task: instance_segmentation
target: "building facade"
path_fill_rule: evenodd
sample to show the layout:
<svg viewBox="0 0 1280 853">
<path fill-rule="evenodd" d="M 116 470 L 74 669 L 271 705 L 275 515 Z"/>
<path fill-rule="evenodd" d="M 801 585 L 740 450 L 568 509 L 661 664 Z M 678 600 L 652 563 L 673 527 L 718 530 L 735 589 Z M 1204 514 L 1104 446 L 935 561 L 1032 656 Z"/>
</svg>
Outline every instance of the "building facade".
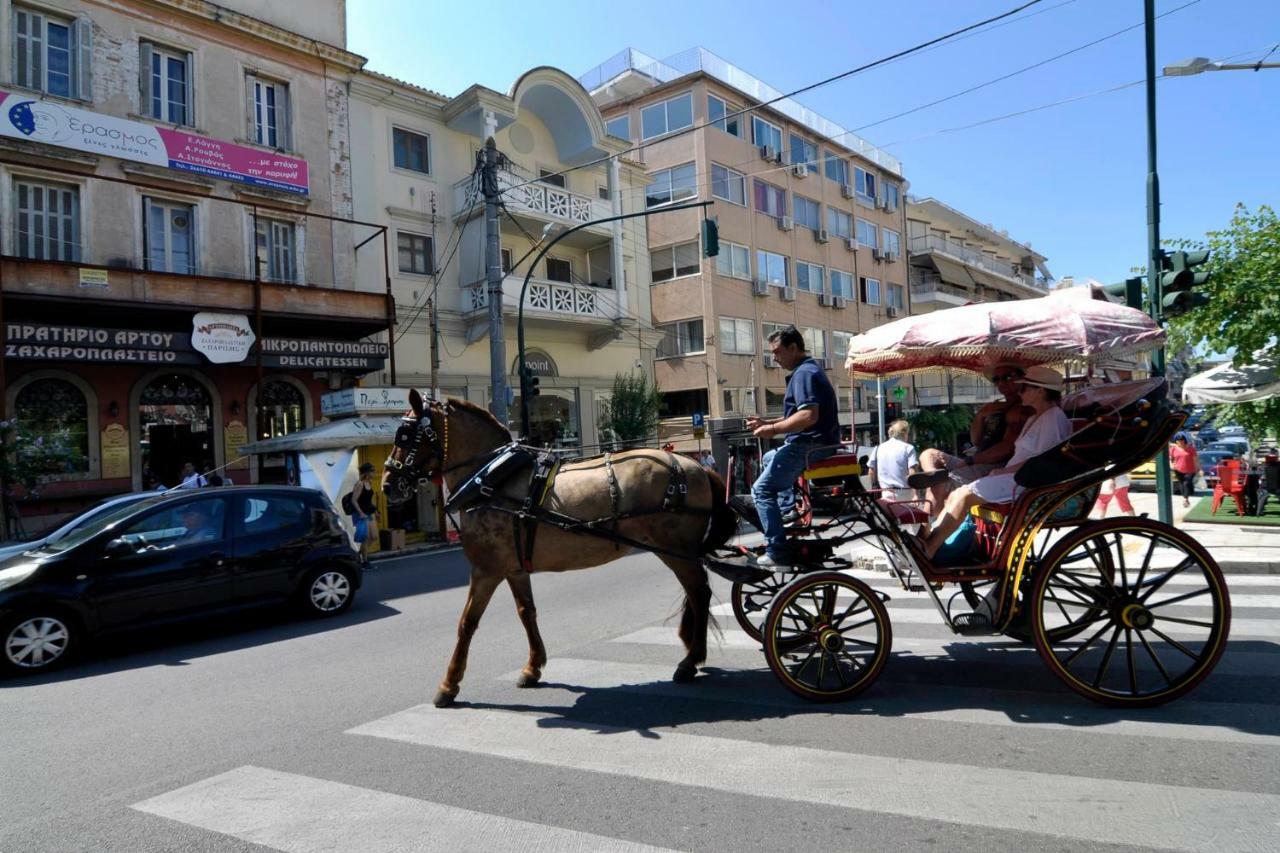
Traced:
<svg viewBox="0 0 1280 853">
<path fill-rule="evenodd" d="M 732 434 L 746 415 L 781 412 L 786 375 L 770 358 L 766 337 L 775 328 L 793 324 L 805 335 L 811 355 L 825 363 L 841 398 L 840 422 L 849 430 L 871 426 L 864 386 L 850 383 L 842 365 L 849 337 L 908 311 L 903 178 L 899 161 L 789 98 L 745 113 L 781 94 L 703 48 L 660 61 L 628 49 L 580 78 L 602 108 L 610 133 L 644 147 L 637 154 L 649 177 L 643 201 L 651 209 L 688 199 L 716 202 L 706 213 L 717 221 L 720 247 L 717 258 L 701 258 L 698 210 L 654 216 L 649 223 L 654 323 L 664 335 L 654 370 L 665 400 L 664 433 L 681 449 L 691 449 L 690 418 L 700 411 L 710 420 L 713 433 Z"/>
<path fill-rule="evenodd" d="M 385 273 L 379 259 L 360 257 L 360 286 L 372 290 L 388 275 L 397 310 L 396 352 L 400 381 L 490 407 L 491 400 L 484 204 L 476 161 L 487 138 L 494 137 L 500 158 L 498 183 L 503 195 L 499 215 L 508 382 L 517 391 L 509 407 L 512 431 L 520 432 L 515 311 L 526 272 L 531 274 L 525 306 L 526 362 L 539 378 L 540 393 L 530 401 L 530 442 L 572 452 L 594 453 L 602 440 L 601 419 L 617 374 L 651 369 L 658 338 L 650 321 L 649 254 L 645 219 L 589 226 L 566 236 L 530 271 L 535 244 L 590 221 L 642 209 L 646 178 L 641 165 L 615 156 L 629 146 L 607 135 L 601 114 L 580 84 L 560 70 L 544 67 L 524 73 L 505 94 L 476 85 L 451 98 L 376 73 L 360 72 L 352 85 L 352 146 L 363 154 L 353 165 L 356 216 L 388 225 L 391 265 Z M 606 158 L 608 163 L 575 168 Z"/>
<path fill-rule="evenodd" d="M 293 6 L 249 0 L 148 2 L 72 0 L 0 1 L 5 36 L 0 42 L 0 194 L 3 219 L 0 279 L 5 344 L 0 373 L 5 418 L 67 443 L 69 456 L 22 514 L 36 517 L 68 511 L 98 495 L 176 482 L 185 461 L 206 470 L 224 467 L 235 482 L 276 481 L 285 476 L 282 460 L 241 458 L 238 450 L 248 440 L 302 429 L 320 418 L 320 395 L 387 366 L 387 345 L 370 339 L 389 328 L 389 301 L 383 286 L 360 289 L 355 281 L 356 253 L 381 252 L 381 241 L 356 249 L 377 228 L 352 223 L 348 86 L 364 59 L 345 50 L 345 4 L 340 0 Z"/>
</svg>

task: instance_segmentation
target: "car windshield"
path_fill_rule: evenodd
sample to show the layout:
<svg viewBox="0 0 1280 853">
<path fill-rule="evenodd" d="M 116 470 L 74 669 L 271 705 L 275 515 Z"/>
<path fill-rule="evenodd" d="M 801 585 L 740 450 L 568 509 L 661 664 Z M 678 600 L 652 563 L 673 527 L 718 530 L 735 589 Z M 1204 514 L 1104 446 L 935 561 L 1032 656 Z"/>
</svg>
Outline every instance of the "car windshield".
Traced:
<svg viewBox="0 0 1280 853">
<path fill-rule="evenodd" d="M 155 504 L 162 499 L 163 495 L 157 494 L 152 497 L 142 498 L 137 501 L 123 504 L 100 516 L 89 523 L 79 527 L 54 543 L 47 543 L 37 550 L 58 553 L 76 547 L 122 519 Z"/>
</svg>

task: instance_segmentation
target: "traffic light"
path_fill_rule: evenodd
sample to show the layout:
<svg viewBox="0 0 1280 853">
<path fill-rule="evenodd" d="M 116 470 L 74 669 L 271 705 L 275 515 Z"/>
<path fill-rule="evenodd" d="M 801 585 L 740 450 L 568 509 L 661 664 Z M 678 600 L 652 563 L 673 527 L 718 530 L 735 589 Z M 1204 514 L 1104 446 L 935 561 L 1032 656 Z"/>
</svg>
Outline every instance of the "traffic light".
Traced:
<svg viewBox="0 0 1280 853">
<path fill-rule="evenodd" d="M 1127 278 L 1123 283 L 1107 285 L 1102 288 L 1111 301 L 1123 301 L 1128 307 L 1143 310 L 1143 288 L 1144 280 L 1140 277 Z"/>
<path fill-rule="evenodd" d="M 884 409 L 886 422 L 890 422 L 897 419 L 899 416 L 899 404 L 896 402 L 886 402 L 884 405 Z"/>
<path fill-rule="evenodd" d="M 718 255 L 719 250 L 718 226 L 715 220 L 711 219 L 703 219 L 702 224 L 702 235 L 703 257 L 713 257 Z"/>
<path fill-rule="evenodd" d="M 540 395 L 539 382 L 539 378 L 533 374 L 533 369 L 524 364 L 520 369 L 520 381 L 522 398 L 527 399 Z"/>
<path fill-rule="evenodd" d="M 1190 252 L 1180 251 L 1162 254 L 1161 265 L 1162 309 L 1165 317 L 1176 317 L 1209 303 L 1210 298 L 1207 294 L 1193 292 L 1194 288 L 1200 287 L 1208 282 L 1211 274 L 1206 271 L 1197 272 L 1195 268 L 1206 264 L 1211 256 L 1208 250 Z"/>
</svg>

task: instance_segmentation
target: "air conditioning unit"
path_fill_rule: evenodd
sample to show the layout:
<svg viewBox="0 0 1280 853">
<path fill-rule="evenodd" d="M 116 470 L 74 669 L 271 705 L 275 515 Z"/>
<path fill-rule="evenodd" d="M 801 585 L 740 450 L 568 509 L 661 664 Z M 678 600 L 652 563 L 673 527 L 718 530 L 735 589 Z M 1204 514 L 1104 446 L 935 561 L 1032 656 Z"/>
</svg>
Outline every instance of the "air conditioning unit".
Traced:
<svg viewBox="0 0 1280 853">
<path fill-rule="evenodd" d="M 788 286 L 784 286 L 781 290 L 781 297 L 783 301 L 794 302 L 796 298 L 796 291 L 794 287 Z"/>
<path fill-rule="evenodd" d="M 855 238 L 851 237 L 845 237 L 844 240 L 847 250 L 851 252 L 856 251 L 857 245 Z"/>
<path fill-rule="evenodd" d="M 776 164 L 783 165 L 784 163 L 784 158 L 782 150 L 777 150 L 773 158 Z"/>
<path fill-rule="evenodd" d="M 772 354 L 764 354 L 762 357 L 764 366 L 767 368 L 776 368 L 780 366 Z"/>
<path fill-rule="evenodd" d="M 889 318 L 895 318 L 898 314 L 898 309 L 894 306 L 886 306 L 885 311 L 885 315 Z"/>
<path fill-rule="evenodd" d="M 847 302 L 844 297 L 836 296 L 831 296 L 831 307 L 838 309 L 845 309 Z"/>
<path fill-rule="evenodd" d="M 801 162 L 792 164 L 791 169 L 791 173 L 798 178 L 807 178 L 808 172 L 806 164 Z"/>
<path fill-rule="evenodd" d="M 829 307 L 831 303 L 831 298 L 825 293 L 818 293 L 818 303 L 820 306 Z"/>
<path fill-rule="evenodd" d="M 854 189 L 853 185 L 843 184 L 841 188 L 842 196 L 847 199 L 854 198 Z"/>
<path fill-rule="evenodd" d="M 883 261 L 884 255 L 880 249 L 876 248 L 872 248 L 872 257 L 874 261 L 878 262 Z"/>
<path fill-rule="evenodd" d="M 790 231 L 793 227 L 793 221 L 791 217 L 787 216 L 781 216 L 777 218 L 777 227 L 783 231 Z"/>
<path fill-rule="evenodd" d="M 829 241 L 829 235 L 827 230 L 823 229 L 815 229 L 813 232 L 816 242 L 824 244 Z"/>
<path fill-rule="evenodd" d="M 887 211 L 893 210 L 890 200 L 887 198 L 881 198 L 877 200 L 877 207 L 882 210 Z"/>
<path fill-rule="evenodd" d="M 774 160 L 777 155 L 777 151 L 771 146 L 764 145 L 759 147 L 759 152 L 762 159 L 767 160 Z"/>
<path fill-rule="evenodd" d="M 898 254 L 894 252 L 883 252 L 883 258 L 885 262 L 890 263 L 895 262 L 898 258 Z"/>
<path fill-rule="evenodd" d="M 769 289 L 769 282 L 765 279 L 758 279 L 753 280 L 753 293 L 757 296 L 764 296 L 768 295 Z"/>
</svg>

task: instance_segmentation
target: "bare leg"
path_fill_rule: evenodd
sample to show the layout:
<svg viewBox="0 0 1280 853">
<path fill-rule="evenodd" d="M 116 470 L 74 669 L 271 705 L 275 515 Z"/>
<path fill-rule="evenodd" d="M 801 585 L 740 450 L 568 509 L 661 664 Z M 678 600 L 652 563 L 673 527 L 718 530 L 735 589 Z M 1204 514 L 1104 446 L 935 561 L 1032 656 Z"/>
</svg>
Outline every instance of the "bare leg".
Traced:
<svg viewBox="0 0 1280 853">
<path fill-rule="evenodd" d="M 470 642 L 481 618 L 501 577 L 494 571 L 478 567 L 473 567 L 468 598 L 459 622 L 457 644 L 448 666 L 445 677 L 440 684 L 433 703 L 438 707 L 445 707 L 452 704 L 459 690 L 465 671 Z"/>
<path fill-rule="evenodd" d="M 517 612 L 526 631 L 529 644 L 529 659 L 517 682 L 518 687 L 535 687 L 540 680 L 547 658 L 546 651 L 537 625 L 536 610 L 532 593 L 530 575 L 523 571 L 506 578 L 516 602 Z"/>
<path fill-rule="evenodd" d="M 980 502 L 967 485 L 951 493 L 933 529 L 925 540 L 925 553 L 931 559 L 950 535 L 960 526 L 971 507 Z"/>
<path fill-rule="evenodd" d="M 929 486 L 926 491 L 927 497 L 925 507 L 931 518 L 937 516 L 944 506 L 947 498 L 953 489 L 953 485 L 949 480 Z M 926 473 L 947 468 L 945 453 L 936 449 L 930 448 L 918 455 L 922 471 Z"/>
<path fill-rule="evenodd" d="M 686 597 L 679 632 L 687 651 L 685 658 L 679 663 L 673 677 L 676 682 L 691 682 L 696 675 L 697 667 L 706 660 L 706 640 L 710 617 L 709 609 L 711 592 L 705 571 L 698 562 L 663 557 L 659 558 L 674 571 L 685 591 Z"/>
</svg>

